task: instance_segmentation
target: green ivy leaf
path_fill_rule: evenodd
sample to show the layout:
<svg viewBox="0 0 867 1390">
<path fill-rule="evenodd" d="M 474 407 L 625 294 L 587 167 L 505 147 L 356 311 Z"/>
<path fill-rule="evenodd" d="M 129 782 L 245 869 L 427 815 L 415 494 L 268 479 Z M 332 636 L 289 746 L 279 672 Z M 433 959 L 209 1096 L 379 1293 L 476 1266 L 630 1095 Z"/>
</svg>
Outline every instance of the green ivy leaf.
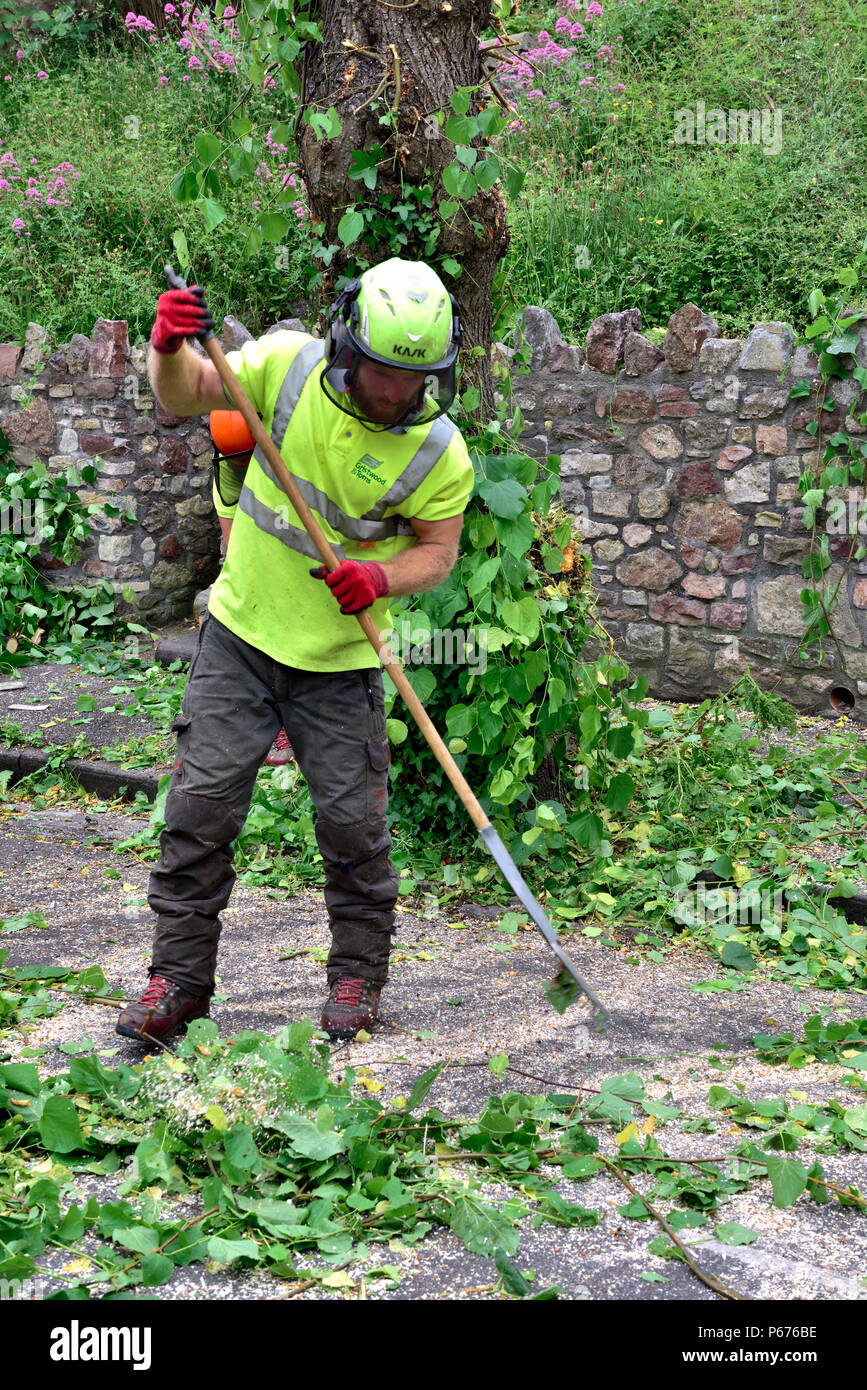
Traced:
<svg viewBox="0 0 867 1390">
<path fill-rule="evenodd" d="M 766 1153 L 765 1158 L 768 1173 L 772 1186 L 774 1204 L 781 1208 L 792 1205 L 807 1187 L 807 1173 L 802 1163 L 797 1159 L 787 1160 Z"/>
<path fill-rule="evenodd" d="M 273 244 L 281 243 L 286 235 L 289 225 L 288 219 L 284 215 L 277 213 L 267 213 L 260 220 L 264 240 Z"/>
<path fill-rule="evenodd" d="M 198 205 L 202 211 L 206 227 L 210 231 L 214 231 L 226 217 L 226 212 L 218 202 L 208 196 L 199 199 Z"/>
<path fill-rule="evenodd" d="M 744 1226 L 735 1221 L 716 1225 L 715 1232 L 718 1240 L 725 1245 L 736 1246 L 753 1244 L 759 1237 L 759 1232 Z"/>
<path fill-rule="evenodd" d="M 198 157 L 203 165 L 210 165 L 220 156 L 222 149 L 221 141 L 217 136 L 211 133 L 201 133 L 195 139 L 195 146 Z"/>
<path fill-rule="evenodd" d="M 351 207 L 342 217 L 337 228 L 337 234 L 344 247 L 354 245 L 364 229 L 364 216 L 358 211 Z"/>
<path fill-rule="evenodd" d="M 45 1103 L 38 1125 L 41 1140 L 48 1150 L 65 1153 L 86 1147 L 75 1107 L 67 1097 L 52 1096 Z"/>
</svg>

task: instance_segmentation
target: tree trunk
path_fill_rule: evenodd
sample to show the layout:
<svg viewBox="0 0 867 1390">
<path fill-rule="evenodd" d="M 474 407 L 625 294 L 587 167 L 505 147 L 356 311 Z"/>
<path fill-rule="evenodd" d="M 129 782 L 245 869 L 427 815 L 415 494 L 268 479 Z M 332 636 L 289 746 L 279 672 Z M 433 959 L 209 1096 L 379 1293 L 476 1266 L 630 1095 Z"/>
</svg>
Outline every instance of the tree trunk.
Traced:
<svg viewBox="0 0 867 1390">
<path fill-rule="evenodd" d="M 387 5 L 381 0 L 323 0 L 318 18 L 324 43 L 307 47 L 302 98 L 308 113 L 337 109 L 341 130 L 335 138 L 319 140 L 309 124 L 301 126 L 300 158 L 312 216 L 324 245 L 339 244 L 337 225 L 349 205 L 380 207 L 383 194 L 397 202 L 413 203 L 413 191 L 431 185 L 433 218 L 439 221 L 439 203 L 449 198 L 440 181 L 443 169 L 455 160 L 455 146 L 445 136 L 433 113 L 451 114 L 450 99 L 457 88 L 476 86 L 483 80 L 478 41 L 490 17 L 490 0 L 416 0 L 416 4 Z M 401 256 L 431 261 L 458 301 L 464 334 L 463 383 L 479 386 L 483 414 L 493 415 L 493 387 L 490 364 L 492 284 L 496 265 L 509 246 L 504 200 L 497 186 L 488 191 L 478 190 L 442 227 L 433 253 L 426 254 L 423 239 L 411 226 Z M 323 294 L 330 298 L 339 275 L 355 272 L 358 264 L 376 264 L 396 253 L 382 236 L 340 248 L 324 271 Z M 353 151 L 366 151 L 382 147 L 374 190 L 349 177 Z M 441 259 L 450 256 L 463 268 L 457 279 L 442 271 Z M 470 103 L 471 116 L 487 104 L 485 88 Z M 475 347 L 484 348 L 484 355 L 471 355 Z"/>
</svg>

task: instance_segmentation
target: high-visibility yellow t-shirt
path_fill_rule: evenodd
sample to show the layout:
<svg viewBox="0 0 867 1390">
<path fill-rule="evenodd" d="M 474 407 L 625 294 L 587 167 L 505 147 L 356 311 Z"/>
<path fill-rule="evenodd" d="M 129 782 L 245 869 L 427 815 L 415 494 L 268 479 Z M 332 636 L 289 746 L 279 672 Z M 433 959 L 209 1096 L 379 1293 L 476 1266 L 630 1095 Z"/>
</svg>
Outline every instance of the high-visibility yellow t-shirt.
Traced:
<svg viewBox="0 0 867 1390">
<path fill-rule="evenodd" d="M 408 518 L 434 522 L 463 513 L 473 487 L 473 469 L 462 435 L 454 429 L 440 456 L 412 492 L 382 513 L 382 522 L 400 516 L 399 532 L 371 541 L 352 538 L 339 528 L 361 531 L 370 512 L 392 487 L 439 423 L 372 432 L 331 403 L 319 383 L 325 362 L 319 361 L 309 373 L 282 440 L 275 440 L 287 467 L 299 484 L 326 536 L 346 559 L 386 561 L 418 542 Z M 237 507 L 217 503 L 218 514 L 234 518 L 224 566 L 209 595 L 209 611 L 239 637 L 283 664 L 306 670 L 346 670 L 376 667 L 380 661 L 354 616 L 343 615 L 329 587 L 308 572 L 320 562 L 302 530 L 300 519 L 257 451 L 251 459 Z M 227 357 L 272 438 L 275 406 L 288 369 L 298 353 L 314 341 L 306 334 L 282 331 L 248 342 Z M 392 626 L 387 599 L 379 599 L 368 609 L 385 643 Z M 292 546 L 310 545 L 309 554 Z M 262 528 L 270 520 L 272 532 Z"/>
</svg>

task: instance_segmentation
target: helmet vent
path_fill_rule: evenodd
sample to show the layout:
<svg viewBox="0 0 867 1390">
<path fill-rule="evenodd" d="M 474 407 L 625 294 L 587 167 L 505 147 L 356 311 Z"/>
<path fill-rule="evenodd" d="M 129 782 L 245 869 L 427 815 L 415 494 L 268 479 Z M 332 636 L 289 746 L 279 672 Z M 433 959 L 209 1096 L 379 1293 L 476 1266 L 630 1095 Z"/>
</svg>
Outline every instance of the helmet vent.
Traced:
<svg viewBox="0 0 867 1390">
<path fill-rule="evenodd" d="M 380 295 L 386 303 L 394 318 L 397 314 L 388 292 L 384 287 L 380 287 Z"/>
</svg>

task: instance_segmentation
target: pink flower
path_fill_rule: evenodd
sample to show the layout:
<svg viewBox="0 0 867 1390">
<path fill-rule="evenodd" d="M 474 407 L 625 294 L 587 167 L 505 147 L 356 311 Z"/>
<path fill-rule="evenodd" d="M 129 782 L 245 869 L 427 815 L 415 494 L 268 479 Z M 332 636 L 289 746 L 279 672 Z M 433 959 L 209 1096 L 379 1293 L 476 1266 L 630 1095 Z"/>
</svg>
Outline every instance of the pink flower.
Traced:
<svg viewBox="0 0 867 1390">
<path fill-rule="evenodd" d="M 138 16 L 133 12 L 131 11 L 126 14 L 124 22 L 127 28 L 136 27 Z"/>
<path fill-rule="evenodd" d="M 147 32 L 153 31 L 155 28 L 154 24 L 144 15 L 139 15 L 136 20 L 136 27 Z"/>
<path fill-rule="evenodd" d="M 585 19 L 589 19 L 595 17 L 602 17 L 603 13 L 601 5 L 596 0 L 592 0 L 589 5 L 585 14 Z"/>
<path fill-rule="evenodd" d="M 176 9 L 174 5 L 170 3 L 164 5 L 164 13 L 168 16 L 174 15 L 176 13 Z"/>
<path fill-rule="evenodd" d="M 24 229 L 26 225 L 22 219 L 17 218 L 12 221 L 12 229 L 18 232 Z"/>
<path fill-rule="evenodd" d="M 46 80 L 48 77 L 47 71 L 41 70 L 37 74 L 37 78 L 41 80 Z"/>
<path fill-rule="evenodd" d="M 570 31 L 570 21 L 564 16 L 559 16 L 555 25 L 555 32 L 559 34 Z"/>
<path fill-rule="evenodd" d="M 11 189 L 11 185 L 6 179 L 0 178 L 0 192 L 4 192 Z"/>
<path fill-rule="evenodd" d="M 571 38 L 574 40 L 585 36 L 584 26 L 578 21 L 572 24 L 570 31 Z"/>
<path fill-rule="evenodd" d="M 169 77 L 165 75 L 160 75 L 159 82 L 161 85 L 165 85 L 169 83 Z"/>
<path fill-rule="evenodd" d="M 185 73 L 182 77 L 182 82 L 187 82 L 191 80 L 189 75 Z"/>
<path fill-rule="evenodd" d="M 8 76 L 5 76 L 4 80 L 8 82 L 12 80 L 11 76 L 7 75 Z"/>
<path fill-rule="evenodd" d="M 202 69 L 203 65 L 201 61 L 194 55 L 189 57 L 188 65 L 189 69 L 193 70 L 198 69 Z"/>
</svg>

